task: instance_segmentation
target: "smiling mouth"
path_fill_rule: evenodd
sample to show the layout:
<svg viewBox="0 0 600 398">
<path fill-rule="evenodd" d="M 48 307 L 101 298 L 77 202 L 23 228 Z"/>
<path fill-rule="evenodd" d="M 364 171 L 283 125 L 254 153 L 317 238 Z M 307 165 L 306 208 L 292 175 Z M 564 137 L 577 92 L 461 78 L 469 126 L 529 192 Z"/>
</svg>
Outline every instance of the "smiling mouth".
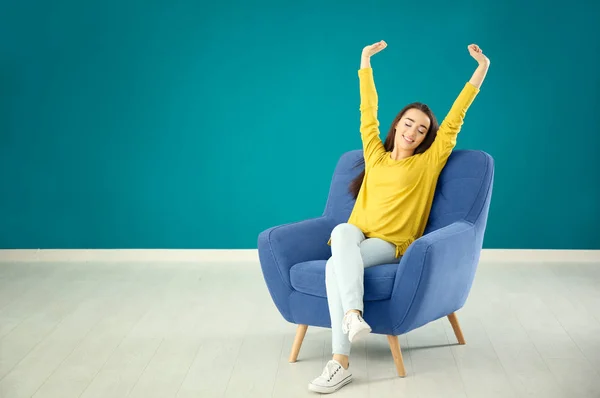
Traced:
<svg viewBox="0 0 600 398">
<path fill-rule="evenodd" d="M 403 135 L 402 136 L 406 142 L 411 143 L 411 144 L 414 143 L 414 140 L 411 140 L 406 137 Z"/>
</svg>

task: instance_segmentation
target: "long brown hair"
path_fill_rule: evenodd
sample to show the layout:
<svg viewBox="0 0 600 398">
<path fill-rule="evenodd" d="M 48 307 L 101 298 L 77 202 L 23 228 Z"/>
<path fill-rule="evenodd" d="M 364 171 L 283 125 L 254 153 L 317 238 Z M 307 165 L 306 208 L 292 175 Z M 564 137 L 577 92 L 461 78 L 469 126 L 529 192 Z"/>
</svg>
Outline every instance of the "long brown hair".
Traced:
<svg viewBox="0 0 600 398">
<path fill-rule="evenodd" d="M 396 131 L 396 126 L 406 112 L 410 109 L 417 109 L 425 113 L 430 118 L 430 127 L 423 142 L 416 148 L 414 153 L 415 155 L 426 151 L 431 146 L 435 139 L 439 126 L 437 120 L 429 107 L 425 104 L 419 102 L 415 102 L 405 106 L 397 115 L 394 119 L 392 123 L 383 146 L 387 152 L 393 151 L 394 147 Z M 356 178 L 352 180 L 349 186 L 349 191 L 356 200 L 357 197 L 363 182 L 365 174 L 364 168 L 361 173 Z M 355 167 L 358 167 L 364 164 L 364 157 L 361 158 Z"/>
</svg>

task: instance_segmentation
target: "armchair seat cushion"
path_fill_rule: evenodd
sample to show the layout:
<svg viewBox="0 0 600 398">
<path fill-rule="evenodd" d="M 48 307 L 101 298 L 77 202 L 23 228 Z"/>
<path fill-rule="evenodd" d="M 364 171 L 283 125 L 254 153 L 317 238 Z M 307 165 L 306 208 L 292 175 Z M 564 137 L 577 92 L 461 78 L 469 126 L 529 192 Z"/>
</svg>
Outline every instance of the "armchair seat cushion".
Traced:
<svg viewBox="0 0 600 398">
<path fill-rule="evenodd" d="M 299 292 L 314 296 L 325 298 L 327 297 L 326 291 L 325 272 L 326 260 L 317 260 L 298 263 L 292 266 L 290 270 L 290 278 L 292 287 Z M 399 267 L 398 263 L 379 265 L 366 268 L 364 274 L 364 301 L 373 301 L 386 300 L 390 299 L 395 280 Z"/>
</svg>

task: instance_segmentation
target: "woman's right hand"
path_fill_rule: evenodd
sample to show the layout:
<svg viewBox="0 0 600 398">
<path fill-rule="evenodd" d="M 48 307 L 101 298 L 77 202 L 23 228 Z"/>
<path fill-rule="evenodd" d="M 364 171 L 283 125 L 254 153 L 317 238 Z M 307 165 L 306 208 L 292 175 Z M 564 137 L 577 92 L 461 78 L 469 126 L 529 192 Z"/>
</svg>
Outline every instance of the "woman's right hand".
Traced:
<svg viewBox="0 0 600 398">
<path fill-rule="evenodd" d="M 363 51 L 362 52 L 362 56 L 365 57 L 370 58 L 371 56 L 376 54 L 381 51 L 387 47 L 387 43 L 383 40 L 368 46 L 364 47 Z"/>
</svg>

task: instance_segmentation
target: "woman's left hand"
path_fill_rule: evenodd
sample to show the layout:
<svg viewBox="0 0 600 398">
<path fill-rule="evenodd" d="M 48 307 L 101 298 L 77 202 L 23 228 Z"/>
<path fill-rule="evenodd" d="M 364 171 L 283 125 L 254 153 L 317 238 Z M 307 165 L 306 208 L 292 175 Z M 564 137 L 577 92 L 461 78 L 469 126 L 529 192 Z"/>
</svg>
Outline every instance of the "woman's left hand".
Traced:
<svg viewBox="0 0 600 398">
<path fill-rule="evenodd" d="M 480 65 L 484 65 L 489 66 L 490 62 L 490 61 L 483 53 L 479 46 L 475 44 L 470 44 L 468 48 L 470 54 Z"/>
</svg>

